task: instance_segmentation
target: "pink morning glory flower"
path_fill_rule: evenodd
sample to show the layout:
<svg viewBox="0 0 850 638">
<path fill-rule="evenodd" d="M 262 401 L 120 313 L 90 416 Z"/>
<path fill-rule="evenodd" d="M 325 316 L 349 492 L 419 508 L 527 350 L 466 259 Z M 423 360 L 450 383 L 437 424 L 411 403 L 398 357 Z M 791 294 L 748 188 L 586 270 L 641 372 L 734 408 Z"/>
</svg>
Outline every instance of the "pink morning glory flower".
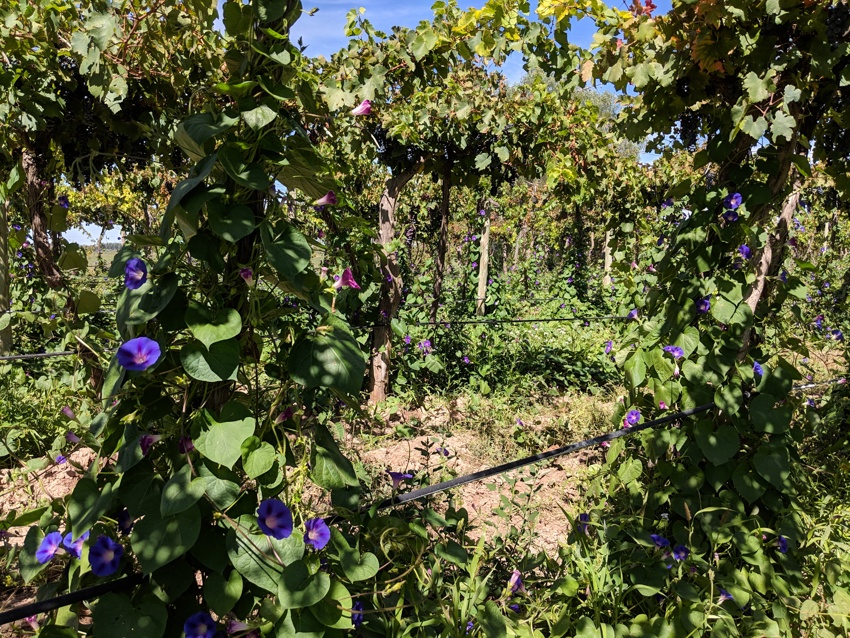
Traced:
<svg viewBox="0 0 850 638">
<path fill-rule="evenodd" d="M 363 100 L 360 104 L 351 111 L 351 115 L 357 116 L 370 115 L 372 110 L 372 105 L 370 100 Z"/>
<path fill-rule="evenodd" d="M 314 206 L 336 205 L 338 202 L 335 192 L 331 190 L 322 197 L 314 202 Z"/>
<path fill-rule="evenodd" d="M 333 288 L 339 289 L 343 287 L 348 287 L 356 290 L 360 290 L 361 288 L 354 278 L 350 268 L 346 268 L 343 273 L 335 283 Z"/>
<path fill-rule="evenodd" d="M 251 268 L 241 268 L 239 271 L 240 276 L 245 282 L 248 287 L 254 287 L 253 272 Z"/>
</svg>

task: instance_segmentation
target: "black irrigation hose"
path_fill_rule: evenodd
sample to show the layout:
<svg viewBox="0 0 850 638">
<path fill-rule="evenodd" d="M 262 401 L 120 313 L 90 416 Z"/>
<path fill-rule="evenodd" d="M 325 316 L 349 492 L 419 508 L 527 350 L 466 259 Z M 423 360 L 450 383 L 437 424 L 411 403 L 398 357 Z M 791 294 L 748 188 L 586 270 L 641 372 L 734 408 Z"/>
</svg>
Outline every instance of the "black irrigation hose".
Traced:
<svg viewBox="0 0 850 638">
<path fill-rule="evenodd" d="M 385 509 L 401 504 L 421 499 L 462 485 L 481 480 L 535 463 L 564 455 L 654 427 L 707 411 L 715 407 L 715 403 L 711 402 L 700 406 L 627 428 L 623 428 L 583 441 L 483 470 L 392 497 L 373 505 L 361 508 L 360 513 Z M 0 625 L 96 597 L 108 592 L 128 589 L 144 581 L 147 577 L 136 573 L 120 579 L 82 589 L 50 599 L 15 608 L 0 614 Z M 819 386 L 846 383 L 846 378 L 842 377 L 831 381 L 794 386 L 791 390 L 801 390 Z M 338 515 L 326 517 L 328 522 L 334 522 L 343 518 Z"/>
<path fill-rule="evenodd" d="M 14 608 L 0 613 L 0 626 L 41 613 L 45 613 L 59 608 L 97 597 L 110 592 L 127 590 L 145 581 L 147 577 L 141 574 L 135 573 L 125 577 L 110 581 L 101 583 L 52 598 Z"/>
</svg>

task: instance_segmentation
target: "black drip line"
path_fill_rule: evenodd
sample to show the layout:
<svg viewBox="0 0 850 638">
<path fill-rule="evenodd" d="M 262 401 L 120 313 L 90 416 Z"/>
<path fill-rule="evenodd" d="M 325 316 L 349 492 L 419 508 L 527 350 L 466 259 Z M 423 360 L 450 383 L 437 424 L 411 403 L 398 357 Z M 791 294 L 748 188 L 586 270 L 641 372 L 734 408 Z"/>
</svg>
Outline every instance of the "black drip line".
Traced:
<svg viewBox="0 0 850 638">
<path fill-rule="evenodd" d="M 591 446 L 598 445 L 660 425 L 669 423 L 704 412 L 717 406 L 712 402 L 627 428 L 623 428 L 582 441 L 520 459 L 388 498 L 378 503 L 359 509 L 360 514 L 372 513 L 398 505 L 415 501 L 457 487 L 514 470 L 531 464 L 565 455 Z M 128 589 L 145 581 L 147 577 L 141 574 L 134 573 L 125 577 L 78 590 L 54 598 L 25 605 L 0 613 L 0 626 L 39 613 L 43 613 L 89 599 L 96 598 L 107 592 Z M 792 392 L 820 386 L 847 383 L 844 377 L 829 381 L 792 386 Z M 343 519 L 338 514 L 326 517 L 329 524 Z"/>
</svg>

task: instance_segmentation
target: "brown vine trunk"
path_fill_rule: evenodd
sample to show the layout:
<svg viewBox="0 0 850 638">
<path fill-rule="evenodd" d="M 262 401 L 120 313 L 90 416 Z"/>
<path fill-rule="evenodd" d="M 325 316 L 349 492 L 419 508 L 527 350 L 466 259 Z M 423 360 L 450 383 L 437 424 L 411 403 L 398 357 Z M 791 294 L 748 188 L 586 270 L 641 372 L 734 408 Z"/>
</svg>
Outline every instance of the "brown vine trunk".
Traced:
<svg viewBox="0 0 850 638">
<path fill-rule="evenodd" d="M 433 289 L 433 299 L 430 311 L 430 322 L 436 322 L 444 277 L 448 237 L 448 224 L 450 208 L 451 176 L 451 162 L 446 162 L 442 178 L 442 194 L 440 211 L 441 217 L 437 248 L 435 258 L 435 275 Z"/>
<path fill-rule="evenodd" d="M 48 232 L 48 220 L 45 211 L 45 200 L 50 199 L 52 188 L 48 183 L 42 179 L 46 168 L 45 163 L 47 151 L 45 141 L 39 138 L 34 145 L 25 147 L 22 153 L 22 165 L 25 176 L 25 192 L 26 202 L 31 218 L 31 229 L 37 265 L 48 286 L 52 289 L 58 289 L 63 285 L 64 281 L 63 275 L 57 266 L 54 258 Z"/>
<path fill-rule="evenodd" d="M 607 230 L 604 236 L 603 252 L 604 262 L 604 272 L 603 283 L 607 290 L 610 286 L 612 281 L 611 276 L 612 261 L 613 261 L 611 245 L 613 235 L 611 231 Z"/>
<path fill-rule="evenodd" d="M 387 180 L 379 204 L 379 229 L 378 242 L 385 252 L 381 257 L 383 270 L 390 277 L 388 282 L 386 277 L 382 284 L 379 308 L 381 320 L 372 333 L 370 375 L 370 390 L 369 405 L 375 405 L 385 400 L 389 389 L 389 376 L 392 351 L 391 340 L 391 329 L 389 325 L 401 302 L 402 292 L 402 281 L 396 253 L 385 253 L 388 247 L 395 237 L 395 212 L 402 189 L 418 171 L 418 167 L 394 176 Z"/>
</svg>

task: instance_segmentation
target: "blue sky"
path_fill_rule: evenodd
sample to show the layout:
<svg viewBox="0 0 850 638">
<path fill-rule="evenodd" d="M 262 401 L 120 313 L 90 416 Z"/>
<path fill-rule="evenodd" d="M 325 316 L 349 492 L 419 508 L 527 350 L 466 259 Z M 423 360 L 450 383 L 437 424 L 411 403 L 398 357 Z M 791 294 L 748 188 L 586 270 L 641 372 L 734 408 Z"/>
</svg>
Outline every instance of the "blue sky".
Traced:
<svg viewBox="0 0 850 638">
<path fill-rule="evenodd" d="M 367 0 L 359 2 L 355 0 L 302 0 L 305 12 L 301 19 L 297 21 L 292 30 L 293 40 L 302 39 L 307 48 L 305 54 L 313 56 L 328 56 L 348 45 L 344 30 L 346 14 L 352 9 L 365 8 L 364 16 L 379 30 L 390 32 L 393 25 L 413 27 L 423 20 L 431 21 L 433 0 Z M 594 31 L 592 22 L 585 20 L 574 25 L 570 35 L 571 41 L 580 46 L 588 47 Z M 506 65 L 504 71 L 510 81 L 516 82 L 523 76 L 522 60 L 516 55 Z M 72 229 L 64 234 L 69 241 L 88 244 L 93 241 L 76 229 Z M 659 14 L 671 10 L 671 0 L 655 0 L 658 7 L 655 13 Z M 107 233 L 106 241 L 118 241 L 121 230 L 117 227 Z M 471 5 L 465 4 L 460 0 L 460 6 L 480 8 L 484 4 L 483 0 Z M 99 228 L 90 225 L 88 232 L 95 236 L 99 235 Z M 318 8 L 317 12 L 312 16 L 305 14 L 310 8 Z M 532 10 L 537 3 L 532 0 Z M 626 0 L 620 0 L 624 8 Z"/>
</svg>

